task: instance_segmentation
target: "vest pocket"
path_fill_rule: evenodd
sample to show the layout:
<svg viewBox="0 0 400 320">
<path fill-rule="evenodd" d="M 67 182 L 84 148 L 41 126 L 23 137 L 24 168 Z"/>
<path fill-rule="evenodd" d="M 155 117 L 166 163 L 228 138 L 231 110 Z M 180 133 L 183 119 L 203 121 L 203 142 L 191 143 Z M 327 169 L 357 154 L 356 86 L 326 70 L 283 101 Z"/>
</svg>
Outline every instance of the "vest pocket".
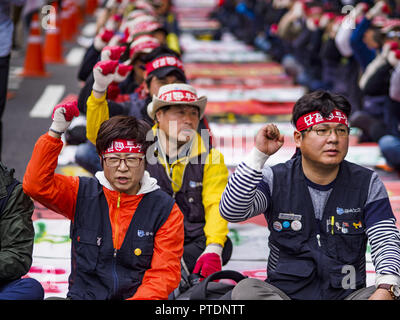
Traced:
<svg viewBox="0 0 400 320">
<path fill-rule="evenodd" d="M 364 256 L 365 252 L 359 252 L 361 251 L 365 251 L 365 234 L 361 222 L 354 220 L 338 220 L 334 228 L 334 234 L 327 234 L 328 251 L 328 255 L 340 261 L 341 263 L 350 265 L 359 262 L 360 256 Z"/>
<path fill-rule="evenodd" d="M 313 261 L 309 260 L 301 260 L 295 259 L 295 260 L 280 258 L 278 262 L 274 271 L 268 273 L 268 282 L 276 286 L 285 292 L 289 296 L 295 292 L 309 285 L 314 279 L 313 273 L 315 269 L 315 265 Z"/>
<path fill-rule="evenodd" d="M 365 285 L 364 280 L 361 276 L 360 272 L 359 272 L 355 266 L 351 265 L 342 265 L 340 266 L 335 266 L 331 268 L 330 273 L 330 283 L 333 288 L 338 289 L 342 289 L 346 290 L 351 289 L 353 290 L 361 288 Z"/>
<path fill-rule="evenodd" d="M 204 222 L 205 220 L 204 215 L 204 211 L 203 207 L 202 202 L 201 192 L 191 191 L 189 191 L 185 193 L 185 194 L 187 209 L 187 217 L 190 222 Z"/>
<path fill-rule="evenodd" d="M 92 230 L 82 228 L 76 231 L 75 239 L 75 249 L 77 258 L 76 262 L 79 269 L 85 272 L 91 272 L 95 270 L 99 253 L 99 247 L 101 244 L 101 237 L 99 237 L 97 232 Z"/>
<path fill-rule="evenodd" d="M 129 250 L 130 251 L 121 250 L 120 255 L 122 259 L 121 263 L 127 267 L 137 269 L 138 267 L 147 269 L 151 266 L 151 262 L 154 248 L 152 238 L 148 240 L 134 240 Z"/>
<path fill-rule="evenodd" d="M 305 241 L 304 236 L 301 231 L 296 231 L 285 229 L 277 233 L 274 229 L 273 231 L 273 235 L 277 244 L 276 246 L 280 249 L 291 254 L 295 254 L 301 251 Z"/>
</svg>

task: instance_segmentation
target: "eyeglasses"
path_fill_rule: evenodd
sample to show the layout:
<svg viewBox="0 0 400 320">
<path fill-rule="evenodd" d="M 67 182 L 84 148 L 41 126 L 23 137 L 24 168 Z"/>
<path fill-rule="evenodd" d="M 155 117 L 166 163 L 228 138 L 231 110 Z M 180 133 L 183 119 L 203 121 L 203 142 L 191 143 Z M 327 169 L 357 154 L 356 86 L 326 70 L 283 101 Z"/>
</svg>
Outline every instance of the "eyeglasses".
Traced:
<svg viewBox="0 0 400 320">
<path fill-rule="evenodd" d="M 106 165 L 109 167 L 114 168 L 118 167 L 121 165 L 121 161 L 124 161 L 124 163 L 127 167 L 132 168 L 136 168 L 140 166 L 141 161 L 146 157 L 144 156 L 140 157 L 129 157 L 125 158 L 113 157 L 103 157 L 104 160 Z"/>
<path fill-rule="evenodd" d="M 338 128 L 313 128 L 308 131 L 315 131 L 318 136 L 330 136 L 332 133 L 333 130 L 337 136 L 348 136 L 351 129 L 343 127 L 344 128 L 340 127 Z"/>
</svg>

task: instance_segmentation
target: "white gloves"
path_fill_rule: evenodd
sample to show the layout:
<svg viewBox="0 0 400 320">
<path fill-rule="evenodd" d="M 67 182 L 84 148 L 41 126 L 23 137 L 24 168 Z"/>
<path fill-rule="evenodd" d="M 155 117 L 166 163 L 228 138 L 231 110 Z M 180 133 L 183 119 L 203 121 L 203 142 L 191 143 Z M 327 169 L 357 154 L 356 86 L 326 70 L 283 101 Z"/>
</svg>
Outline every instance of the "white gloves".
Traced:
<svg viewBox="0 0 400 320">
<path fill-rule="evenodd" d="M 101 52 L 101 61 L 114 60 L 119 60 L 122 54 L 125 52 L 126 48 L 121 46 L 107 46 L 103 48 Z"/>
<path fill-rule="evenodd" d="M 118 65 L 118 61 L 110 60 L 106 61 L 101 61 L 96 64 L 93 69 L 94 80 L 93 89 L 95 91 L 101 93 L 105 92 L 110 83 L 114 80 L 114 74 Z"/>
<path fill-rule="evenodd" d="M 66 131 L 70 124 L 73 118 L 79 116 L 79 111 L 77 105 L 77 101 L 72 101 L 74 102 L 69 102 L 60 104 L 53 108 L 52 118 L 53 120 L 50 130 L 60 135 Z"/>
<path fill-rule="evenodd" d="M 398 50 L 393 50 L 389 52 L 387 59 L 390 64 L 395 68 L 399 65 L 400 61 L 400 50 L 396 49 Z"/>
<path fill-rule="evenodd" d="M 119 83 L 125 80 L 128 76 L 132 69 L 131 65 L 120 64 L 115 60 L 110 60 L 106 61 L 101 61 L 96 64 L 93 70 L 94 79 L 93 90 L 97 92 L 102 93 L 106 91 L 108 86 L 113 82 Z"/>
<path fill-rule="evenodd" d="M 388 13 L 389 13 L 389 8 L 387 4 L 383 1 L 379 1 L 370 9 L 369 9 L 366 15 L 367 19 L 369 19 L 370 20 L 379 15 L 384 15 Z"/>
<path fill-rule="evenodd" d="M 118 67 L 117 71 L 114 75 L 114 82 L 119 83 L 125 80 L 126 79 L 133 68 L 131 65 L 119 64 Z"/>
<path fill-rule="evenodd" d="M 111 39 L 113 37 L 114 33 L 112 30 L 104 29 L 98 33 L 94 39 L 93 45 L 94 47 L 97 51 L 101 51 L 108 43 Z"/>
</svg>

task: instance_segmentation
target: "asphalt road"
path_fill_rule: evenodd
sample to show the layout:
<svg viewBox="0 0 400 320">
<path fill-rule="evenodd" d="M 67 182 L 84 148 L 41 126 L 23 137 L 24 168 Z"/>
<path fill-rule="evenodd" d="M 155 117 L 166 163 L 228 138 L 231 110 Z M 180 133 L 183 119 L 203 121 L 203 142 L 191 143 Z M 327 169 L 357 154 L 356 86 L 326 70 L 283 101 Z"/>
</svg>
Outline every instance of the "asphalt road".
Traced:
<svg viewBox="0 0 400 320">
<path fill-rule="evenodd" d="M 35 143 L 39 136 L 46 132 L 51 124 L 51 117 L 31 117 L 29 113 L 41 97 L 48 86 L 55 85 L 61 85 L 66 87 L 60 100 L 70 94 L 78 94 L 80 89 L 79 83 L 77 79 L 78 66 L 66 64 L 46 64 L 46 71 L 51 75 L 46 78 L 27 78 L 16 76 L 16 72 L 24 66 L 25 55 L 24 51 L 12 52 L 11 60 L 9 88 L 15 95 L 13 98 L 8 100 L 3 118 L 3 140 L 2 161 L 7 167 L 16 169 L 15 177 L 21 181 L 30 158 Z M 75 41 L 63 43 L 64 51 L 64 57 L 74 48 L 81 48 Z"/>
</svg>

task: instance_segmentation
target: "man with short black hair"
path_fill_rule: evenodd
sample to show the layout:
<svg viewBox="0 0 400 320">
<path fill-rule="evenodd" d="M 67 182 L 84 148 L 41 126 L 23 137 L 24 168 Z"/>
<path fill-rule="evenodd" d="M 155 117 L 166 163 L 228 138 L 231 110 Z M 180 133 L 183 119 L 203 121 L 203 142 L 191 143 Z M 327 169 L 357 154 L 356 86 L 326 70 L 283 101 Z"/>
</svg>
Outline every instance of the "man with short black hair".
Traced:
<svg viewBox="0 0 400 320">
<path fill-rule="evenodd" d="M 294 140 L 298 151 L 292 159 L 284 163 L 273 166 L 264 165 L 268 158 L 282 147 L 284 140 L 275 124 L 267 124 L 258 131 L 255 140 L 255 147 L 232 175 L 222 197 L 220 211 L 223 217 L 231 222 L 238 222 L 260 214 L 265 215 L 270 233 L 268 244 L 270 249 L 268 260 L 266 281 L 247 279 L 240 282 L 232 292 L 232 299 L 366 299 L 387 300 L 400 298 L 400 237 L 385 187 L 375 172 L 345 160 L 349 144 L 349 129 L 348 118 L 352 107 L 344 97 L 323 91 L 316 91 L 305 95 L 295 103 L 292 114 L 292 122 L 295 127 Z M 376 286 L 366 287 L 366 252 L 367 238 L 370 242 L 372 260 L 376 270 Z"/>
</svg>

